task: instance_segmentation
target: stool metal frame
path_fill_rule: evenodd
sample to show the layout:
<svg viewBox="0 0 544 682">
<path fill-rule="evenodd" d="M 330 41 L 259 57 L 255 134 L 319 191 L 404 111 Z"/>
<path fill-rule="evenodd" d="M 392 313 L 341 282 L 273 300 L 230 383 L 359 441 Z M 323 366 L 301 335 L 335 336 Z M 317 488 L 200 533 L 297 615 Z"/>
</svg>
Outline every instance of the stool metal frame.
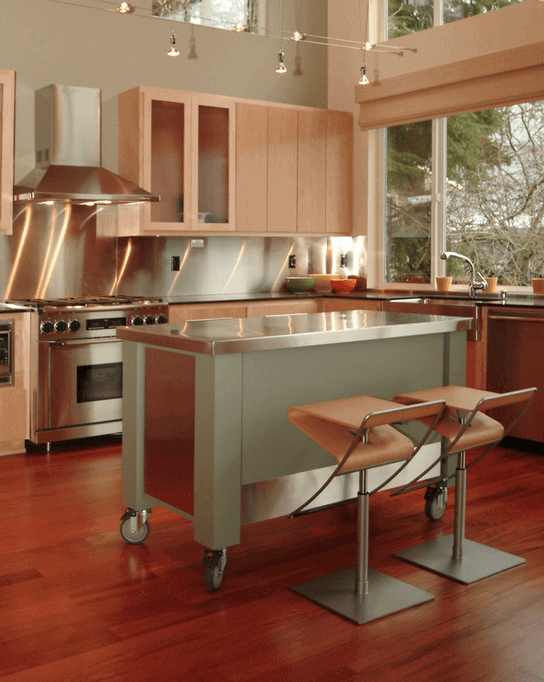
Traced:
<svg viewBox="0 0 544 682">
<path fill-rule="evenodd" d="M 392 496 L 401 494 L 434 484 L 441 488 L 447 487 L 447 481 L 455 475 L 454 533 L 437 538 L 414 547 L 395 552 L 393 556 L 464 584 L 469 584 L 524 563 L 525 559 L 470 540 L 465 537 L 467 470 L 479 461 L 502 441 L 525 412 L 532 401 L 537 389 L 533 388 L 499 394 L 453 386 L 395 396 L 394 400 L 406 404 L 417 404 L 418 399 L 424 400 L 434 396 L 442 396 L 449 407 L 443 418 L 434 427 L 443 436 L 444 446 L 440 457 L 415 479 L 393 492 Z M 435 464 L 457 454 L 457 467 L 454 474 L 421 481 Z M 509 405 L 521 405 L 506 427 L 481 412 Z M 456 400 L 452 406 L 448 399 L 450 392 L 463 391 L 469 399 L 465 410 Z M 474 447 L 484 447 L 483 451 L 467 465 L 466 450 Z M 498 435 L 490 440 L 484 433 L 485 426 L 494 428 Z M 463 445 L 469 433 L 471 438 L 470 447 L 465 449 Z M 479 443 L 474 441 L 479 431 L 483 434 Z M 452 418 L 457 422 L 452 430 Z M 475 396 L 471 405 L 470 396 Z"/>
<path fill-rule="evenodd" d="M 434 595 L 368 567 L 369 525 L 369 497 L 392 481 L 413 459 L 427 440 L 445 409 L 445 401 L 439 400 L 402 408 L 392 407 L 388 409 L 370 412 L 362 416 L 361 424 L 344 425 L 352 440 L 342 458 L 336 454 L 338 465 L 322 486 L 303 504 L 290 514 L 289 518 L 299 515 L 328 485 L 337 476 L 359 471 L 359 489 L 357 497 L 357 552 L 356 567 L 325 576 L 292 586 L 293 591 L 358 624 L 363 624 L 434 599 Z M 415 443 L 403 433 L 404 451 L 395 458 L 364 466 L 364 462 L 355 467 L 350 467 L 350 458 L 361 444 L 368 445 L 368 451 L 372 453 L 373 427 L 387 425 L 398 432 L 397 423 L 416 419 L 427 416 L 432 421 L 423 437 Z M 368 469 L 401 461 L 400 466 L 388 478 L 370 491 L 368 485 Z M 298 425 L 292 412 L 307 409 L 311 416 L 313 405 L 289 409 L 289 418 L 312 438 L 311 430 Z M 328 425 L 333 429 L 338 429 L 338 423 L 328 422 L 325 417 L 320 424 L 321 436 Z M 395 405 L 390 402 L 370 398 L 385 405 Z M 337 403 L 342 401 L 333 401 L 315 405 L 320 406 Z M 425 414 L 414 411 L 415 407 L 423 408 Z M 326 447 L 320 438 L 315 436 L 317 442 Z"/>
</svg>

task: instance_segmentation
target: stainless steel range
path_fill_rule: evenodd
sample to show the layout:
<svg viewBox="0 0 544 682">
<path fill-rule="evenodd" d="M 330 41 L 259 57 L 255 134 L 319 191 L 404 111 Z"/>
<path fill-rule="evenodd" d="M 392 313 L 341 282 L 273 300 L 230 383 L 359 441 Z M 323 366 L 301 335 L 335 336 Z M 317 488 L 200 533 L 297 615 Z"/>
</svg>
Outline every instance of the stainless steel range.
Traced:
<svg viewBox="0 0 544 682">
<path fill-rule="evenodd" d="M 48 451 L 52 442 L 77 438 L 122 432 L 122 342 L 116 338 L 116 328 L 120 326 L 159 324 L 168 322 L 168 305 L 156 298 L 114 296 L 93 298 L 29 299 L 18 303 L 32 306 L 35 311 L 31 334 L 31 384 L 32 396 L 30 440 L 38 444 L 46 443 Z"/>
</svg>

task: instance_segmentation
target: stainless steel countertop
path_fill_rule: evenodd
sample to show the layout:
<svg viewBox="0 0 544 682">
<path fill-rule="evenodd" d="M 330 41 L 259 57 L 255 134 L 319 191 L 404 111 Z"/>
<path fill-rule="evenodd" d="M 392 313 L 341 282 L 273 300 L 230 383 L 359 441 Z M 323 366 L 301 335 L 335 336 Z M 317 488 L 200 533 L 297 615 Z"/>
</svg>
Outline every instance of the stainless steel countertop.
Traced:
<svg viewBox="0 0 544 682">
<path fill-rule="evenodd" d="M 0 303 L 0 313 L 14 313 L 27 312 L 31 312 L 32 309 L 30 307 L 15 305 L 14 304 Z"/>
<path fill-rule="evenodd" d="M 377 312 L 357 310 L 328 313 L 266 316 L 268 317 L 237 319 L 233 318 L 193 321 L 148 327 L 119 327 L 116 335 L 120 339 L 203 354 L 214 355 L 322 345 L 442 333 L 470 329 L 473 321 L 469 318 Z"/>
<path fill-rule="evenodd" d="M 410 299 L 415 297 L 448 299 L 453 304 L 457 302 L 480 306 L 521 307 L 540 309 L 544 308 L 544 295 L 509 293 L 504 301 L 499 294 L 480 294 L 476 299 L 472 299 L 468 294 L 457 291 L 441 292 L 434 290 L 416 290 L 410 291 L 376 290 L 354 291 L 347 294 L 339 294 L 332 292 L 322 292 L 312 291 L 305 293 L 295 294 L 285 291 L 273 292 L 230 294 L 216 294 L 177 296 L 167 296 L 163 297 L 164 302 L 174 305 L 237 302 L 290 300 L 299 300 L 321 298 L 353 299 L 379 301 Z"/>
</svg>

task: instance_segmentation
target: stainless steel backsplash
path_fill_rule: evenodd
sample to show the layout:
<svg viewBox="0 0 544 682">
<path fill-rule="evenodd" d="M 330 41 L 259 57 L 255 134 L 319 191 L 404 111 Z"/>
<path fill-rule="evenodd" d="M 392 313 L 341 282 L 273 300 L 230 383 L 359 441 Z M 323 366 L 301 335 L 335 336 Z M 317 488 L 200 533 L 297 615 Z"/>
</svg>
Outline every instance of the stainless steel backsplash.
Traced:
<svg viewBox="0 0 544 682">
<path fill-rule="evenodd" d="M 366 276 L 366 237 L 205 237 L 107 237 L 97 236 L 94 208 L 82 207 L 69 208 L 41 205 L 28 208 L 20 204 L 15 207 L 13 236 L 0 236 L 0 294 L 3 299 L 14 299 L 121 294 L 167 296 L 258 293 L 283 290 L 285 276 L 302 275 L 314 272 L 335 272 L 340 267 L 340 254 L 346 253 L 350 273 Z M 180 271 L 171 271 L 172 256 L 180 257 Z M 201 248 L 190 245 L 195 238 L 202 238 L 205 245 Z M 296 268 L 288 268 L 289 255 L 296 255 Z"/>
</svg>

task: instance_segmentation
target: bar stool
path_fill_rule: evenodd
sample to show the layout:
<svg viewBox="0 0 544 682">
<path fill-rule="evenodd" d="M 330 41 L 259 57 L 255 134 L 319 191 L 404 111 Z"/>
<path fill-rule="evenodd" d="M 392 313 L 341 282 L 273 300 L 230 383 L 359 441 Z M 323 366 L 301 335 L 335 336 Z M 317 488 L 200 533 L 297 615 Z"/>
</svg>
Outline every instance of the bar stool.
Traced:
<svg viewBox="0 0 544 682">
<path fill-rule="evenodd" d="M 455 477 L 454 533 L 393 553 L 396 557 L 464 584 L 468 584 L 524 563 L 526 559 L 465 539 L 467 470 L 486 455 L 505 437 L 529 406 L 537 389 L 532 388 L 500 394 L 460 386 L 446 386 L 397 395 L 392 400 L 407 405 L 441 398 L 446 400 L 447 409 L 433 428 L 443 437 L 443 449 L 439 458 L 414 480 L 391 494 L 396 495 L 434 484 L 445 489 L 449 478 Z M 433 466 L 457 454 L 457 468 L 455 474 L 442 476 L 421 482 Z M 492 409 L 505 407 L 513 406 L 513 413 L 506 426 L 484 413 Z M 476 447 L 484 447 L 483 451 L 467 465 L 466 461 L 466 451 Z M 422 423 L 429 423 L 425 418 Z"/>
<path fill-rule="evenodd" d="M 428 438 L 445 408 L 445 400 L 439 400 L 406 407 L 392 402 L 372 397 L 363 396 L 294 407 L 288 409 L 288 418 L 300 429 L 332 454 L 338 463 L 333 472 L 321 487 L 303 504 L 290 514 L 290 518 L 299 514 L 326 488 L 335 477 L 357 471 L 359 472 L 359 491 L 357 497 L 357 567 L 295 585 L 291 589 L 305 597 L 358 624 L 362 624 L 434 599 L 433 595 L 368 567 L 369 511 L 369 497 L 396 477 L 414 457 Z M 395 427 L 396 423 L 429 418 L 430 423 L 424 435 L 415 443 Z M 368 489 L 368 469 L 392 463 L 400 464 L 394 473 L 372 490 Z"/>
</svg>

